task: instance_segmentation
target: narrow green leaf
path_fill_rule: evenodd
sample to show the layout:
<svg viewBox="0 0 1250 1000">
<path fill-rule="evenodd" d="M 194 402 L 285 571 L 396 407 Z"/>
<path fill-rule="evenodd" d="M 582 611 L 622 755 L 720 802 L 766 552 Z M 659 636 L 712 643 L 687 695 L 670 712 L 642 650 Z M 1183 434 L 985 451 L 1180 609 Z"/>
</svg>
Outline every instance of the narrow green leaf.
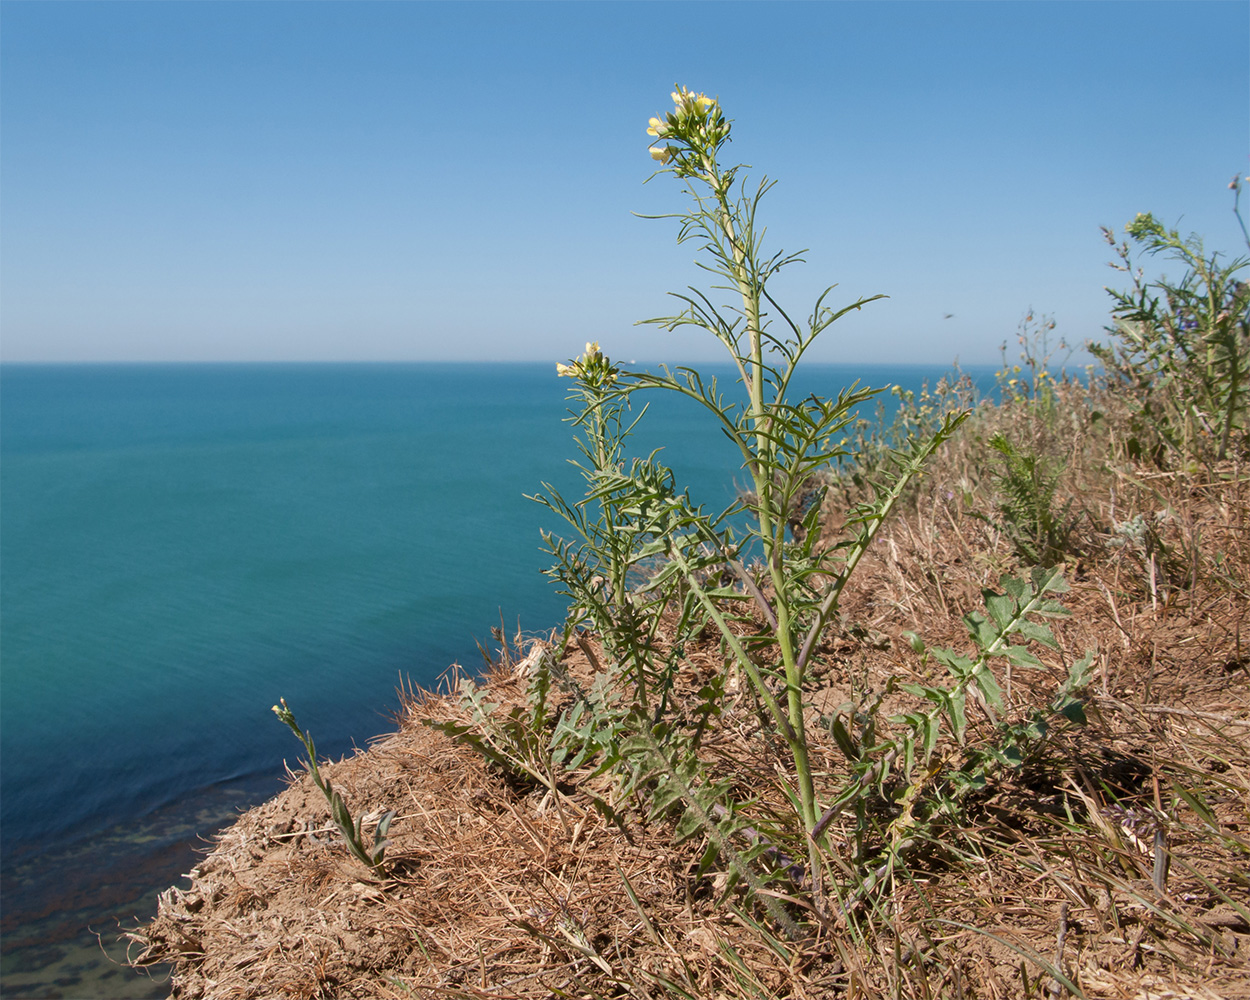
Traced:
<svg viewBox="0 0 1250 1000">
<path fill-rule="evenodd" d="M 915 739 L 914 734 L 908 734 L 903 739 L 903 773 L 904 779 L 910 782 L 914 763 Z"/>
<path fill-rule="evenodd" d="M 960 745 L 964 745 L 964 734 L 966 723 L 966 697 L 963 689 L 959 688 L 948 693 L 946 700 L 946 710 L 951 723 L 952 733 Z"/>
<path fill-rule="evenodd" d="M 925 761 L 927 767 L 937 743 L 939 732 L 937 716 L 927 715 L 923 717 L 923 737 Z"/>
<path fill-rule="evenodd" d="M 861 754 L 855 742 L 839 717 L 835 717 L 831 725 L 831 731 L 836 743 L 849 761 L 856 762 L 860 760 Z"/>
<path fill-rule="evenodd" d="M 1169 779 L 1172 788 L 1194 811 L 1210 829 L 1218 833 L 1220 832 L 1220 824 L 1213 812 L 1196 790 L 1187 789 L 1173 780 Z"/>
</svg>

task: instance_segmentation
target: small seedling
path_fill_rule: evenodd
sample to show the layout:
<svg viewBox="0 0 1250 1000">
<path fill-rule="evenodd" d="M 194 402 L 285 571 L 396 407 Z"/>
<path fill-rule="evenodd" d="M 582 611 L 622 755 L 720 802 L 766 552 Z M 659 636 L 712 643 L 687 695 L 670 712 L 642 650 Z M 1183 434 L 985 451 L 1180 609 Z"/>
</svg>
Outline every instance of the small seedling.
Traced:
<svg viewBox="0 0 1250 1000">
<path fill-rule="evenodd" d="M 359 860 L 378 874 L 382 874 L 385 849 L 389 843 L 385 836 L 395 815 L 395 810 L 387 810 L 378 821 L 374 835 L 374 843 L 371 849 L 365 849 L 363 838 L 363 817 L 354 822 L 343 798 L 320 774 L 317 762 L 315 745 L 310 735 L 300 728 L 284 699 L 280 699 L 280 704 L 273 706 L 272 710 L 282 722 L 288 726 L 304 746 L 309 758 L 309 770 L 314 782 L 324 795 L 329 805 L 332 818 L 341 831 L 350 852 Z"/>
</svg>

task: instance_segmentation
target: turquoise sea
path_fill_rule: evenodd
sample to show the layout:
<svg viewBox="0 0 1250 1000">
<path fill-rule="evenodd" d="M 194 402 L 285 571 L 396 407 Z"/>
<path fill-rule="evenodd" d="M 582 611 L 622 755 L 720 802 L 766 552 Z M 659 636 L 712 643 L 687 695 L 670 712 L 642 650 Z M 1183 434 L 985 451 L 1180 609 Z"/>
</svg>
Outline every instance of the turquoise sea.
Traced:
<svg viewBox="0 0 1250 1000">
<path fill-rule="evenodd" d="M 280 787 L 284 759 L 294 764 L 302 750 L 269 709 L 284 696 L 327 757 L 340 755 L 390 729 L 400 683 L 431 686 L 452 663 L 475 667 L 493 626 L 541 632 L 558 624 L 564 607 L 545 576 L 539 529 L 559 527 L 526 497 L 544 480 L 577 493 L 563 382 L 550 364 L 136 365 L 8 365 L 0 366 L 0 987 L 5 996 L 165 996 L 166 987 L 110 963 L 122 954 L 118 931 L 152 915 L 156 891 L 176 882 L 217 827 Z M 638 437 L 639 449 L 659 447 L 697 501 L 723 508 L 743 478 L 731 446 L 689 402 L 657 397 Z M 854 380 L 915 386 L 943 369 L 897 366 L 811 366 L 799 391 L 832 394 Z"/>
</svg>

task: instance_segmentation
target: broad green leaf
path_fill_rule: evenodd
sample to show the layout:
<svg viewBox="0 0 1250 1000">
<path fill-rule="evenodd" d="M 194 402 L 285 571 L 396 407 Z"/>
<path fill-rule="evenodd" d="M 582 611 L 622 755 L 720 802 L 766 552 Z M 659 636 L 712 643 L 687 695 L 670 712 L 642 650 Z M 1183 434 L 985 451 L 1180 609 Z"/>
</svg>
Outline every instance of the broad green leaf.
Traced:
<svg viewBox="0 0 1250 1000">
<path fill-rule="evenodd" d="M 1012 630 L 1030 640 L 1039 642 L 1051 648 L 1058 649 L 1058 644 L 1051 630 L 1046 626 L 1035 623 L 1025 619 L 1020 619 Z"/>
<path fill-rule="evenodd" d="M 1031 576 L 1034 592 L 1039 595 L 1046 592 L 1063 593 L 1069 592 L 1070 588 L 1063 576 L 1061 567 L 1046 568 L 1037 566 L 1031 570 Z"/>
<path fill-rule="evenodd" d="M 1028 668 L 1039 669 L 1043 667 L 1042 663 L 1024 646 L 1013 645 L 1004 648 L 1001 652 L 1013 665 Z"/>
<path fill-rule="evenodd" d="M 975 663 L 971 660 L 961 656 L 951 650 L 943 648 L 934 648 L 930 652 L 937 661 L 947 667 L 948 671 L 957 679 L 965 678 Z"/>
<path fill-rule="evenodd" d="M 994 594 L 990 591 L 984 591 L 985 601 L 987 609 L 998 627 L 1000 632 L 1005 631 L 1015 615 L 1016 601 L 1009 595 Z"/>
<path fill-rule="evenodd" d="M 709 840 L 708 845 L 700 859 L 698 864 L 697 871 L 700 876 L 712 868 L 715 864 L 719 853 L 714 841 Z"/>
<path fill-rule="evenodd" d="M 1083 702 L 1076 700 L 1072 700 L 1065 703 L 1060 710 L 1061 714 L 1070 721 L 1078 725 L 1086 725 L 1088 720 L 1084 708 Z"/>
<path fill-rule="evenodd" d="M 923 742 L 926 766 L 928 765 L 937 742 L 939 732 L 938 721 L 934 715 L 925 715 L 922 722 L 923 736 Z"/>
<path fill-rule="evenodd" d="M 652 798 L 652 806 L 651 811 L 654 818 L 662 816 L 670 807 L 679 802 L 683 801 L 683 790 L 677 782 L 667 781 L 654 790 Z"/>
<path fill-rule="evenodd" d="M 1089 650 L 1081 659 L 1072 664 L 1069 671 L 1069 677 L 1064 686 L 1065 690 L 1074 692 L 1083 688 L 1089 684 L 1091 679 L 1091 666 L 1095 656 L 1095 650 Z"/>
<path fill-rule="evenodd" d="M 904 631 L 901 636 L 907 641 L 911 648 L 916 654 L 923 655 L 926 650 L 926 645 L 916 632 L 908 631 Z"/>
<path fill-rule="evenodd" d="M 1000 584 L 1004 589 L 1018 604 L 1022 604 L 1029 595 L 1029 587 L 1024 581 L 1014 577 L 1004 576 L 1000 580 Z"/>
<path fill-rule="evenodd" d="M 684 812 L 675 825 L 674 837 L 676 842 L 680 843 L 698 833 L 702 832 L 702 823 L 699 814 L 691 808 Z"/>
<path fill-rule="evenodd" d="M 983 664 L 974 672 L 974 680 L 977 686 L 991 707 L 998 709 L 1003 708 L 1002 692 L 992 672 Z"/>
<path fill-rule="evenodd" d="M 990 650 L 998 641 L 1003 633 L 990 620 L 976 613 L 975 618 L 969 615 L 969 619 L 975 621 L 975 630 L 972 634 L 973 638 L 982 650 Z"/>
</svg>

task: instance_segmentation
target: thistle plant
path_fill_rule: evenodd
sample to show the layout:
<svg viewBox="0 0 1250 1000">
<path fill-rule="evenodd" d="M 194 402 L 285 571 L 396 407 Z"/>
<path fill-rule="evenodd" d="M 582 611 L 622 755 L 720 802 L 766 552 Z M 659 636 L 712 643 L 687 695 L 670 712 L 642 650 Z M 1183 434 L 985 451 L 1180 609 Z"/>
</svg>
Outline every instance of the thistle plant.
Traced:
<svg viewBox="0 0 1250 1000">
<path fill-rule="evenodd" d="M 848 454 L 841 432 L 856 419 L 856 408 L 880 391 L 854 385 L 834 398 L 791 398 L 790 381 L 808 349 L 835 321 L 882 296 L 875 294 L 836 309 L 826 304 L 833 287 L 820 295 L 806 320 L 798 323 L 773 299 L 768 283 L 781 269 L 802 259 L 801 254 L 765 253 L 756 211 L 772 184 L 765 179 L 752 189 L 739 179 L 743 166 L 724 166 L 719 160 L 733 128 L 717 100 L 679 87 L 670 113 L 649 121 L 650 153 L 664 172 L 684 181 L 694 206 L 677 217 L 679 242 L 694 241 L 702 255 L 700 265 L 720 280 L 710 293 L 692 289 L 676 295 L 685 307 L 676 315 L 645 321 L 669 330 L 694 326 L 719 340 L 737 371 L 738 398 L 732 398 L 694 369 L 624 372 L 591 346 L 581 358 L 558 369 L 575 380 L 584 407 L 574 420 L 588 435 L 580 442 L 589 486 L 586 500 L 570 505 L 548 491 L 545 501 L 575 526 L 582 542 L 572 547 L 552 546 L 559 562 L 553 571 L 579 606 L 611 640 L 634 633 L 627 616 L 639 611 L 638 594 L 652 594 L 651 616 L 674 606 L 682 622 L 711 622 L 758 700 L 774 736 L 787 748 L 794 767 L 786 790 L 803 837 L 817 910 L 822 913 L 825 887 L 816 795 L 804 718 L 804 685 L 819 636 L 838 610 L 841 595 L 876 533 L 924 462 L 967 415 L 947 413 L 932 435 L 890 455 L 868 501 L 851 509 L 839 543 L 820 546 L 822 504 L 810 502 L 812 476 Z M 624 465 L 620 452 L 628 398 L 644 388 L 672 391 L 701 403 L 737 449 L 750 483 L 749 493 L 723 514 L 712 518 L 693 506 L 653 456 Z M 624 577 L 647 559 L 656 567 L 645 585 L 630 592 Z M 743 601 L 754 602 L 755 635 L 743 638 L 733 625 L 744 617 Z M 745 513 L 749 525 L 741 542 L 729 528 L 730 515 Z M 711 815 L 704 804 L 686 797 L 687 816 Z M 760 569 L 748 572 L 743 554 L 754 552 Z M 681 787 L 693 788 L 694 771 L 684 774 Z M 668 732 L 653 713 L 654 733 Z M 703 822 L 713 844 L 721 834 Z M 727 291 L 727 303 L 713 297 Z M 641 666 L 629 667 L 641 679 Z"/>
</svg>

